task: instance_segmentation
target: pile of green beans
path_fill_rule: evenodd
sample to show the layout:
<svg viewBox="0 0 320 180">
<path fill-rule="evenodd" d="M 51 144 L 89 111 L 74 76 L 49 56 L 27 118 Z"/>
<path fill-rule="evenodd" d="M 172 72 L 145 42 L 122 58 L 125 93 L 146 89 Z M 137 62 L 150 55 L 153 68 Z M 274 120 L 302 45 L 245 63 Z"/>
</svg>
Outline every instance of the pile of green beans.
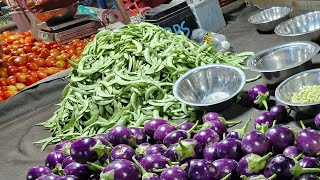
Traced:
<svg viewBox="0 0 320 180">
<path fill-rule="evenodd" d="M 215 53 L 211 44 L 200 45 L 190 40 L 182 34 L 178 35 L 154 25 L 147 23 L 132 24 L 121 30 L 105 30 L 98 33 L 92 42 L 87 45 L 80 60 L 76 63 L 71 64 L 73 68 L 70 73 L 70 84 L 64 89 L 62 102 L 52 118 L 41 124 L 52 131 L 53 136 L 38 142 L 46 145 L 68 139 L 76 139 L 85 136 L 94 136 L 101 133 L 105 133 L 115 125 L 125 125 L 131 127 L 141 127 L 147 119 L 160 118 L 170 120 L 186 118 L 192 122 L 196 117 L 193 107 L 189 107 L 174 98 L 172 87 L 177 79 L 192 68 L 202 65 L 217 63 L 229 64 L 243 68 L 242 63 L 252 53 L 241 53 L 233 56 L 230 52 L 222 53 Z"/>
<path fill-rule="evenodd" d="M 293 94 L 292 99 L 291 97 L 291 102 L 295 103 L 304 104 L 319 102 L 320 102 L 320 85 L 314 85 L 312 86 L 303 86 L 301 90 L 298 92 Z"/>
</svg>

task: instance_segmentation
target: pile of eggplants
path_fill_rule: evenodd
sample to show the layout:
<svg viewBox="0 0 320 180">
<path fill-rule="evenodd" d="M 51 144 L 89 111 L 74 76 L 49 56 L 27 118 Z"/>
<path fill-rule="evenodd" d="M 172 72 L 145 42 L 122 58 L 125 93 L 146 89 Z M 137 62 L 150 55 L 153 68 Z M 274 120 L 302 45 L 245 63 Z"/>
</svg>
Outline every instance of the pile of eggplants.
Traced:
<svg viewBox="0 0 320 180">
<path fill-rule="evenodd" d="M 30 169 L 26 176 L 26 180 L 94 180 L 98 179 L 105 180 L 188 180 L 213 180 L 240 179 L 259 180 L 268 179 L 283 180 L 288 179 L 311 180 L 317 180 L 320 172 L 320 133 L 315 130 L 305 128 L 299 132 L 282 125 L 273 124 L 264 132 L 259 129 L 248 131 L 248 126 L 251 121 L 251 117 L 242 128 L 227 132 L 228 125 L 239 123 L 227 121 L 217 113 L 209 112 L 202 117 L 201 124 L 188 122 L 183 122 L 179 124 L 174 124 L 162 119 L 154 119 L 146 121 L 143 128 L 128 127 L 119 125 L 112 127 L 107 134 L 100 134 L 95 137 L 85 137 L 72 141 L 67 140 L 56 145 L 55 150 L 48 155 L 44 164 Z M 270 113 L 273 120 L 284 116 L 282 108 L 277 105 L 271 109 L 281 109 Z M 259 120 L 260 126 L 266 124 Z M 320 115 L 315 118 L 317 123 Z"/>
</svg>

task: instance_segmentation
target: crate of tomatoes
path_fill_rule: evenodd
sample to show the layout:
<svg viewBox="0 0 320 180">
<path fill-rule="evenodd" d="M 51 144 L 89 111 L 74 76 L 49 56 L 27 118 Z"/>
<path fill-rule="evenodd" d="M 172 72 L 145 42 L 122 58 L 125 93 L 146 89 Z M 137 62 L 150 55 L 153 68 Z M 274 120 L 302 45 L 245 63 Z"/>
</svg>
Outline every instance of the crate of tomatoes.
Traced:
<svg viewBox="0 0 320 180">
<path fill-rule="evenodd" d="M 15 34 L 9 31 L 4 31 L 0 36 L 0 41 L 2 45 L 3 54 L 0 60 L 0 102 L 13 96 L 19 92 L 25 89 L 29 86 L 49 76 L 69 68 L 68 60 L 75 62 L 79 59 L 86 44 L 92 40 L 93 36 L 87 39 L 76 39 L 66 44 L 59 44 L 54 42 L 38 41 L 31 35 L 31 31 L 25 32 L 23 33 L 19 32 Z"/>
</svg>

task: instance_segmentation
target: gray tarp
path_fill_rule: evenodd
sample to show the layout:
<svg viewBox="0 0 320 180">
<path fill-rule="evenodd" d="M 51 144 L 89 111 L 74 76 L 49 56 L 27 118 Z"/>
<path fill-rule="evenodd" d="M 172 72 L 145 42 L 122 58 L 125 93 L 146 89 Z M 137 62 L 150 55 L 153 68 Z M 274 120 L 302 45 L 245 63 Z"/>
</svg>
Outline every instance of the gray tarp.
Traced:
<svg viewBox="0 0 320 180">
<path fill-rule="evenodd" d="M 20 180 L 25 179 L 25 175 L 28 169 L 36 165 L 44 165 L 45 158 L 52 148 L 50 147 L 42 153 L 39 145 L 34 145 L 32 142 L 48 137 L 51 133 L 45 130 L 41 127 L 36 127 L 33 125 L 42 122 L 52 116 L 56 108 L 55 103 L 59 102 L 61 92 L 68 81 L 57 77 L 49 82 L 41 84 L 20 94 L 5 102 L 0 104 L 0 180 Z M 276 45 L 285 43 L 286 41 L 280 37 L 274 34 L 259 34 L 247 21 L 249 15 L 257 9 L 254 8 L 245 8 L 224 17 L 228 20 L 228 25 L 220 33 L 225 34 L 233 47 L 234 52 L 249 51 L 257 52 Z M 259 110 L 239 105 L 235 105 L 221 113 L 228 119 L 243 120 L 247 120 L 249 116 L 254 117 L 259 113 Z M 247 79 L 258 75 L 252 72 L 246 71 Z M 319 56 L 313 59 L 315 63 L 319 62 Z M 295 123 L 291 121 L 290 126 L 297 127 Z M 242 127 L 242 123 L 232 128 Z M 245 87 L 246 89 L 254 84 L 250 84 Z M 59 76 L 64 76 L 65 74 L 60 75 Z"/>
</svg>

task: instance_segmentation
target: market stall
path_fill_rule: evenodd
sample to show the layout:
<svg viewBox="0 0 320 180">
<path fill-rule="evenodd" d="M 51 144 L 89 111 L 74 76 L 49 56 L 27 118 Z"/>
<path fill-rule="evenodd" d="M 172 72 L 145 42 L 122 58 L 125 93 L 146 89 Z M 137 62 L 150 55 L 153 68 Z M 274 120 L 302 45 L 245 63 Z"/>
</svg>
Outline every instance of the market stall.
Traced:
<svg viewBox="0 0 320 180">
<path fill-rule="evenodd" d="M 41 123 L 51 118 L 56 110 L 62 107 L 57 105 L 63 100 L 62 94 L 65 87 L 69 82 L 69 70 L 65 70 L 51 76 L 43 82 L 40 82 L 18 94 L 12 97 L 7 101 L 0 103 L 0 144 L 2 145 L 0 149 L 0 160 L 1 164 L 0 169 L 0 179 L 25 179 L 28 170 L 32 167 L 39 165 L 43 165 L 48 154 L 53 151 L 54 146 L 48 146 L 42 153 L 41 148 L 41 144 L 33 144 L 33 142 L 38 141 L 51 136 L 51 132 L 47 130 L 42 126 L 35 126 L 36 124 Z M 252 51 L 256 53 L 269 48 L 289 42 L 287 38 L 279 36 L 273 33 L 262 33 L 257 31 L 254 25 L 248 22 L 249 17 L 258 10 L 256 7 L 241 7 L 228 14 L 224 15 L 227 23 L 225 27 L 218 32 L 224 34 L 232 46 L 232 50 L 237 53 L 248 51 Z M 254 107 L 244 97 L 239 103 L 233 104 L 218 114 L 224 118 L 231 121 L 242 121 L 243 122 L 229 128 L 228 131 L 243 127 L 250 116 L 253 120 L 265 109 Z M 299 120 L 304 120 L 304 124 L 308 127 L 314 127 L 313 122 L 314 116 L 309 116 L 298 114 L 291 110 L 290 117 L 283 123 L 296 130 L 301 130 Z M 255 85 L 260 84 L 265 84 L 264 80 L 260 79 L 246 84 L 241 91 L 246 92 Z M 248 70 L 244 70 L 247 79 L 255 78 L 259 73 Z M 317 54 L 312 60 L 313 68 L 319 67 L 320 61 L 320 56 Z M 281 104 L 274 98 L 274 89 L 270 87 L 271 99 L 270 108 L 274 103 Z M 255 129 L 253 121 L 249 125 L 249 131 Z"/>
</svg>

